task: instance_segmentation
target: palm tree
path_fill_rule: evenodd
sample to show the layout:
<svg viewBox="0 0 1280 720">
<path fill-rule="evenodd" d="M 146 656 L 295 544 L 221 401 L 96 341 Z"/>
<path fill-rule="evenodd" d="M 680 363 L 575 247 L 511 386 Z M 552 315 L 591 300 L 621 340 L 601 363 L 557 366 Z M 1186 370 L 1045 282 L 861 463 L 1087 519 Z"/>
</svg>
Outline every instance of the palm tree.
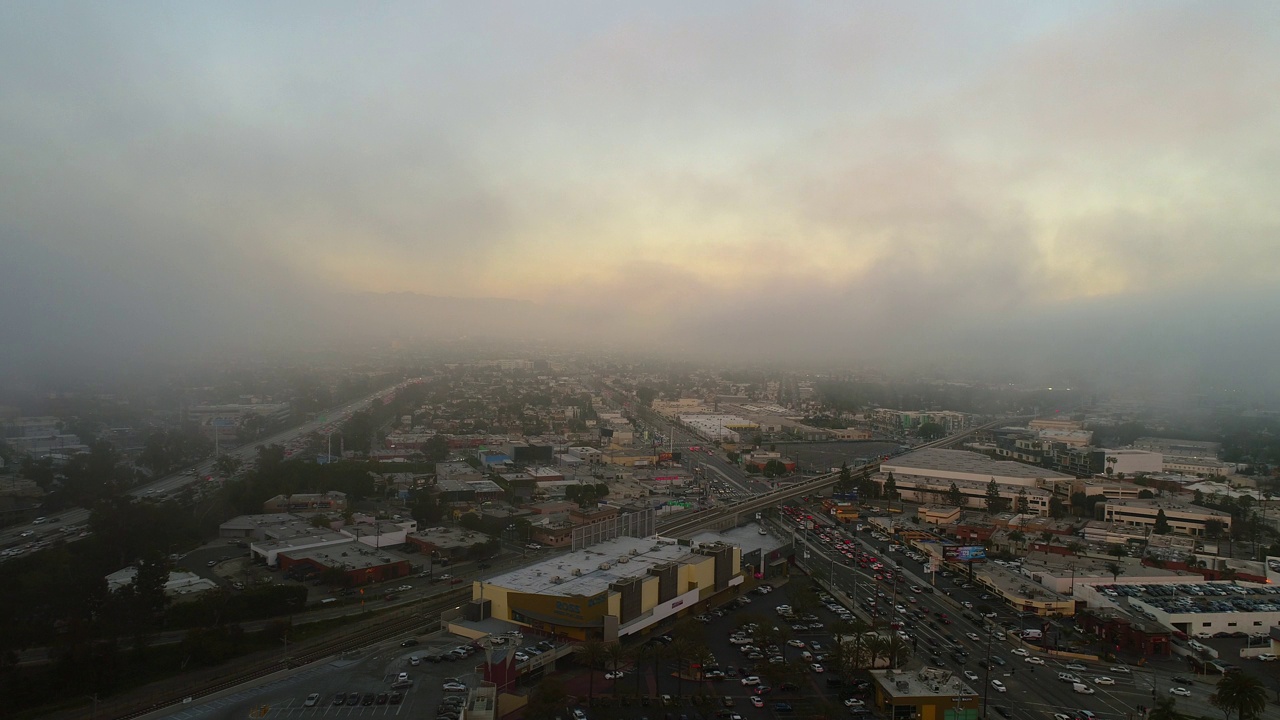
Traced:
<svg viewBox="0 0 1280 720">
<path fill-rule="evenodd" d="M 645 695 L 641 686 L 643 673 L 642 669 L 645 663 L 656 658 L 657 654 L 656 648 L 648 642 L 639 645 L 631 650 L 631 655 L 634 662 L 634 674 L 636 678 L 637 697 Z"/>
<path fill-rule="evenodd" d="M 606 656 L 606 649 L 602 642 L 595 640 L 590 640 L 576 647 L 575 651 L 579 656 L 579 660 L 588 670 L 589 676 L 588 705 L 592 704 L 594 689 L 594 678 L 596 668 L 602 663 Z"/>
<path fill-rule="evenodd" d="M 1158 699 L 1149 712 L 1147 720 L 1184 720 L 1184 716 L 1176 710 L 1176 700 L 1172 697 L 1167 696 Z"/>
<path fill-rule="evenodd" d="M 1113 584 L 1117 579 L 1119 574 L 1124 573 L 1124 568 L 1116 562 L 1109 562 L 1104 565 L 1105 571 L 1113 575 Z"/>
<path fill-rule="evenodd" d="M 617 693 L 617 686 L 616 679 L 619 666 L 629 655 L 628 650 L 622 646 L 621 642 L 616 641 L 605 647 L 604 652 L 605 658 L 611 667 L 615 677 L 615 696 Z"/>
<path fill-rule="evenodd" d="M 676 668 L 677 690 L 677 698 L 682 697 L 684 671 L 686 668 L 687 659 L 693 654 L 694 648 L 689 642 L 682 638 L 678 638 L 667 648 L 670 652 L 670 656 L 675 659 Z"/>
<path fill-rule="evenodd" d="M 1267 703 L 1266 689 L 1262 682 L 1255 676 L 1239 671 L 1227 674 L 1217 683 L 1216 692 L 1209 697 L 1210 703 L 1224 712 L 1224 717 L 1228 717 L 1234 711 L 1240 720 L 1250 720 L 1261 717 Z"/>
<path fill-rule="evenodd" d="M 889 641 L 882 636 L 877 635 L 873 637 L 867 637 L 864 645 L 867 658 L 870 666 L 874 667 L 881 657 L 888 658 L 890 653 Z"/>
<path fill-rule="evenodd" d="M 1011 542 L 1015 543 L 1015 546 L 1019 545 L 1026 537 L 1022 531 L 1018 530 L 1014 530 L 1008 534 L 1008 538 Z"/>
</svg>

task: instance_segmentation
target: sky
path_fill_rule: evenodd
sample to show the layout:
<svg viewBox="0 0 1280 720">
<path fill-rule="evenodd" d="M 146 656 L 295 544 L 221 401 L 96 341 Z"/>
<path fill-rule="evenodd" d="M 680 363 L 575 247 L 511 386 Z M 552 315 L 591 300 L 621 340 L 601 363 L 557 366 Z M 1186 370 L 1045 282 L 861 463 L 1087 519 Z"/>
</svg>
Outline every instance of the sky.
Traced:
<svg viewBox="0 0 1280 720">
<path fill-rule="evenodd" d="M 975 2 L 311 3 L 9 3 L 0 8 L 0 318 L 9 372 L 188 353 L 210 356 L 326 337 L 446 333 L 547 337 L 709 358 L 865 362 L 927 368 L 1080 374 L 1155 364 L 1177 384 L 1212 376 L 1280 386 L 1280 234 L 1280 6 L 1272 2 Z"/>
</svg>

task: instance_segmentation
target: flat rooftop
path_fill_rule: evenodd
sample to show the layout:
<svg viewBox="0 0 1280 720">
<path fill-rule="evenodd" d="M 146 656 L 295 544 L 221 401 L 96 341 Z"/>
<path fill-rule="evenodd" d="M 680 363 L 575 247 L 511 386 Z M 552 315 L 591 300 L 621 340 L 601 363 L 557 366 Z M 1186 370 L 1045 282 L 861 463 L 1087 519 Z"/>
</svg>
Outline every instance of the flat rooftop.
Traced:
<svg viewBox="0 0 1280 720">
<path fill-rule="evenodd" d="M 368 548 L 357 543 L 344 545 L 306 548 L 286 553 L 292 561 L 311 559 L 326 567 L 354 570 L 374 568 L 400 561 L 411 562 L 408 557 L 385 548 L 379 549 Z"/>
<path fill-rule="evenodd" d="M 648 575 L 650 569 L 676 562 L 687 560 L 695 556 L 688 547 L 652 538 L 619 537 L 536 564 L 524 567 L 489 579 L 486 583 L 521 592 L 589 597 L 604 591 L 613 583 Z M 608 564 L 609 570 L 600 569 L 601 564 Z M 627 562 L 618 562 L 623 557 L 627 558 Z M 574 576 L 574 570 L 579 571 L 580 575 Z M 553 582 L 553 578 L 559 578 L 559 582 Z"/>
<path fill-rule="evenodd" d="M 1038 467 L 1010 461 L 995 461 L 982 454 L 967 451 L 930 448 L 908 453 L 881 464 L 882 472 L 893 471 L 927 476 L 931 471 L 975 473 L 998 478 L 1003 477 L 1030 479 L 1042 478 L 1049 479 L 1075 479 L 1073 476 Z"/>
<path fill-rule="evenodd" d="M 951 696 L 960 695 L 977 695 L 975 691 L 966 684 L 964 678 L 947 669 L 929 668 L 923 668 L 916 670 L 905 671 L 891 670 L 870 670 L 873 680 L 878 683 L 887 695 L 895 698 Z"/>
<path fill-rule="evenodd" d="M 975 572 L 988 583 L 1011 595 L 1026 598 L 1031 597 L 1021 589 L 1035 590 L 1036 595 L 1035 599 L 1053 602 L 1069 602 L 1071 598 L 1051 590 L 1016 571 L 988 562 L 983 565 L 981 569 Z"/>
<path fill-rule="evenodd" d="M 744 555 L 759 549 L 765 554 L 790 544 L 790 538 L 783 540 L 771 533 L 764 535 L 759 534 L 760 525 L 749 524 L 722 532 L 702 532 L 692 536 L 691 541 L 695 544 L 708 544 L 718 542 L 738 546 Z"/>
</svg>

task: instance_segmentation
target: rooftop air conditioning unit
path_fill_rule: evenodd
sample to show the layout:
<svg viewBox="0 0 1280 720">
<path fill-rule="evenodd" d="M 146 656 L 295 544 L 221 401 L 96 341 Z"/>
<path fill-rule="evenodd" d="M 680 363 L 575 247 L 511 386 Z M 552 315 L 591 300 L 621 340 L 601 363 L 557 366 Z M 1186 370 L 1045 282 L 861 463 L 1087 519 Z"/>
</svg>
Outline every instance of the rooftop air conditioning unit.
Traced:
<svg viewBox="0 0 1280 720">
<path fill-rule="evenodd" d="M 550 581 L 554 584 L 558 584 L 562 582 L 563 581 L 561 577 L 559 576 L 553 576 Z"/>
<path fill-rule="evenodd" d="M 580 568 L 574 568 L 572 571 L 572 575 L 576 577 L 577 576 L 581 576 L 582 572 Z"/>
<path fill-rule="evenodd" d="M 637 556 L 639 553 L 638 549 L 633 548 L 629 550 L 629 555 L 633 556 Z"/>
<path fill-rule="evenodd" d="M 602 563 L 598 566 L 600 570 L 608 570 L 612 567 L 610 563 Z"/>
<path fill-rule="evenodd" d="M 618 558 L 617 562 L 620 563 L 628 563 L 630 558 L 627 556 L 623 556 L 619 558 Z"/>
</svg>

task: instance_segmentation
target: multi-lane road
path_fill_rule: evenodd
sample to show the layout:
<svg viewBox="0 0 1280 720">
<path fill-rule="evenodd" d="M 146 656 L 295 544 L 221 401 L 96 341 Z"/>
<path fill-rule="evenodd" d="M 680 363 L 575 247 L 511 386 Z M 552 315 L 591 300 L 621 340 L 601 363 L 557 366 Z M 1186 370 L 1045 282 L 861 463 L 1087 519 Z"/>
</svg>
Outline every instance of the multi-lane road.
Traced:
<svg viewBox="0 0 1280 720">
<path fill-rule="evenodd" d="M 908 668 L 920 665 L 942 667 L 966 679 L 967 684 L 991 706 L 988 718 L 1000 713 L 995 706 L 1003 708 L 1012 720 L 1051 719 L 1056 712 L 1072 716 L 1085 709 L 1101 720 L 1133 720 L 1140 705 L 1153 706 L 1153 697 L 1167 697 L 1173 687 L 1188 687 L 1192 696 L 1176 698 L 1179 711 L 1194 715 L 1212 715 L 1213 709 L 1208 703 L 1212 685 L 1189 674 L 1165 668 L 1143 668 L 1057 657 L 1017 640 L 1024 619 L 996 598 L 984 597 L 980 589 L 960 587 L 962 577 L 933 577 L 924 564 L 909 559 L 902 553 L 884 553 L 870 542 L 865 533 L 851 532 L 815 512 L 810 514 L 830 540 L 826 540 L 793 524 L 784 528 L 794 531 L 802 562 L 813 572 L 821 571 L 864 619 L 881 623 L 902 622 L 915 654 Z M 884 565 L 881 571 L 862 568 L 858 563 L 846 564 L 847 557 L 836 549 L 847 542 Z M 1078 693 L 1071 681 L 1060 679 L 1060 673 L 1076 676 L 1093 694 Z M 874 579 L 888 572 L 903 579 L 893 582 Z M 997 614 L 989 619 L 979 615 L 979 608 Z M 1027 661 L 1019 652 L 1043 661 L 1043 665 Z M 999 681 L 1007 691 L 996 690 L 991 681 Z M 948 622 L 943 622 L 938 613 L 946 614 Z M 913 586 L 926 592 L 913 592 Z"/>
<path fill-rule="evenodd" d="M 336 427 L 353 413 L 366 407 L 375 400 L 404 387 L 408 383 L 402 383 L 320 414 L 321 419 L 313 420 L 253 443 L 224 451 L 222 455 L 234 457 L 245 463 L 255 458 L 259 445 L 287 445 L 331 425 Z M 27 543 L 37 544 L 40 538 L 66 534 L 66 528 L 73 528 L 72 535 L 83 531 L 82 526 L 89 520 L 90 510 L 83 508 L 68 508 L 35 522 L 11 526 L 0 531 L 0 544 L 6 547 L 17 546 Z M 191 467 L 129 490 L 129 494 L 135 497 L 151 496 L 155 497 L 166 496 L 188 485 L 199 482 L 214 471 L 216 458 L 209 458 Z"/>
</svg>

